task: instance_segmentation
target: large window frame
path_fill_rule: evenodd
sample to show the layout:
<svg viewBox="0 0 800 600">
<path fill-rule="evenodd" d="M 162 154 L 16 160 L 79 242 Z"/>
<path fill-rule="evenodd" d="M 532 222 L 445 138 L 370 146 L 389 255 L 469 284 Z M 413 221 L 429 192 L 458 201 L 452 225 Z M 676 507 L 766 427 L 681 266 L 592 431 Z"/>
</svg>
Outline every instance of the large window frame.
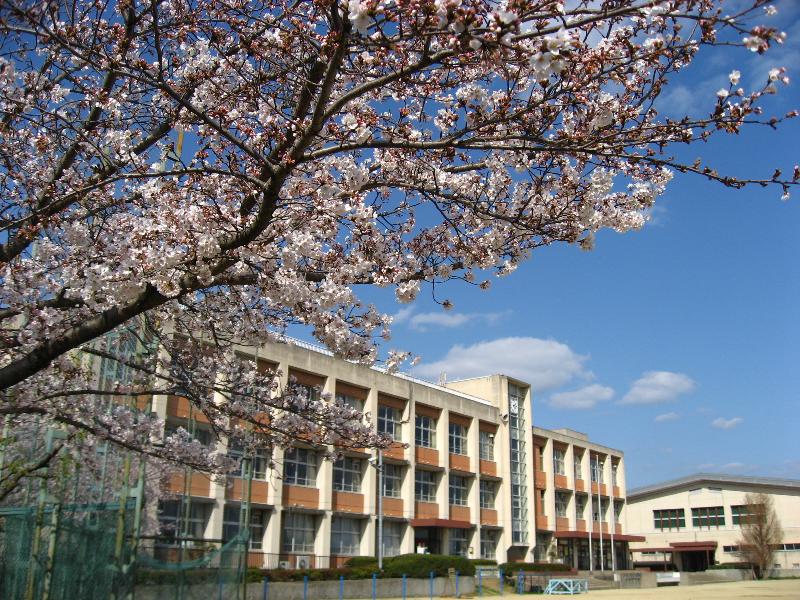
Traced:
<svg viewBox="0 0 800 600">
<path fill-rule="evenodd" d="M 351 518 L 334 516 L 331 522 L 330 555 L 352 556 L 356 556 L 360 554 L 360 547 L 362 532 L 362 524 L 360 520 Z"/>
<path fill-rule="evenodd" d="M 334 462 L 333 469 L 333 488 L 335 491 L 356 493 L 361 493 L 361 486 L 363 471 L 363 460 L 346 456 L 340 458 Z"/>
<path fill-rule="evenodd" d="M 574 453 L 573 457 L 574 479 L 577 481 L 583 481 L 582 468 L 582 453 L 581 455 Z"/>
<path fill-rule="evenodd" d="M 485 559 L 494 560 L 496 557 L 496 553 L 498 541 L 498 530 L 482 528 L 480 535 L 480 558 Z"/>
<path fill-rule="evenodd" d="M 436 503 L 437 473 L 430 471 L 418 469 L 415 472 L 415 500 L 421 502 L 429 502 Z"/>
<path fill-rule="evenodd" d="M 283 512 L 282 537 L 282 548 L 283 552 L 294 554 L 304 554 L 313 553 L 316 535 L 317 524 L 315 515 L 305 513 L 287 512 Z"/>
<path fill-rule="evenodd" d="M 725 526 L 724 506 L 716 506 L 714 507 L 698 507 L 692 508 L 692 522 L 693 528 L 710 530 L 711 529 L 718 529 Z"/>
<path fill-rule="evenodd" d="M 661 531 L 666 531 L 679 530 L 686 527 L 685 520 L 685 509 L 653 509 L 654 529 Z"/>
<path fill-rule="evenodd" d="M 461 556 L 466 557 L 468 554 L 469 537 L 468 530 L 457 528 L 452 528 L 449 530 L 450 544 L 450 556 Z"/>
<path fill-rule="evenodd" d="M 436 431 L 437 423 L 436 419 L 428 415 L 423 415 L 419 414 L 415 416 L 415 446 L 425 448 L 436 448 Z"/>
<path fill-rule="evenodd" d="M 449 453 L 457 455 L 468 455 L 468 434 L 467 427 L 459 423 L 451 423 L 449 425 Z"/>
<path fill-rule="evenodd" d="M 383 486 L 383 497 L 400 498 L 402 493 L 402 466 L 400 465 L 390 464 L 384 463 L 382 476 Z"/>
<path fill-rule="evenodd" d="M 495 481 L 489 480 L 481 479 L 479 484 L 480 488 L 480 508 L 485 509 L 495 509 L 497 490 L 497 485 Z"/>
<path fill-rule="evenodd" d="M 364 400 L 351 395 L 340 393 L 336 393 L 336 401 L 340 404 L 347 406 L 354 409 L 363 414 L 365 405 L 365 401 Z"/>
<path fill-rule="evenodd" d="M 401 435 L 400 412 L 397 408 L 383 404 L 379 404 L 378 409 L 377 429 L 378 433 L 387 435 L 397 442 L 401 439 Z"/>
<path fill-rule="evenodd" d="M 402 550 L 402 540 L 404 532 L 405 524 L 400 522 L 385 521 L 383 525 L 383 536 L 384 556 L 388 557 L 400 555 Z"/>
<path fill-rule="evenodd" d="M 457 506 L 466 506 L 468 503 L 468 492 L 469 486 L 466 477 L 450 474 L 449 477 L 449 504 Z"/>
<path fill-rule="evenodd" d="M 480 460 L 490 461 L 494 461 L 494 447 L 495 435 L 493 432 L 480 430 L 479 433 L 479 456 Z"/>
<path fill-rule="evenodd" d="M 252 471 L 252 478 L 256 480 L 266 480 L 269 467 L 269 454 L 267 449 L 261 448 L 256 449 L 251 459 Z M 232 477 L 243 477 L 242 470 L 242 462 L 244 458 L 244 450 L 241 443 L 237 441 L 231 441 L 228 446 L 227 455 L 230 458 L 238 461 L 237 468 L 227 474 Z"/>
<path fill-rule="evenodd" d="M 250 550 L 259 551 L 263 549 L 263 540 L 268 514 L 266 510 L 251 508 L 249 529 L 250 533 L 249 540 L 249 546 Z M 239 533 L 240 527 L 240 506 L 228 503 L 224 506 L 223 513 L 223 528 L 222 537 L 223 543 L 229 542 Z"/>
<path fill-rule="evenodd" d="M 317 463 L 317 457 L 315 451 L 304 448 L 299 448 L 295 447 L 287 450 L 284 455 L 284 465 L 283 474 L 284 484 L 293 485 L 304 487 L 315 487 L 316 483 Z"/>
<path fill-rule="evenodd" d="M 554 473 L 558 475 L 566 475 L 565 464 L 565 452 L 562 448 L 553 447 L 553 457 Z"/>
<path fill-rule="evenodd" d="M 560 517 L 564 518 L 567 517 L 567 513 L 569 501 L 569 493 L 557 491 L 555 494 L 555 507 L 556 517 Z"/>
</svg>

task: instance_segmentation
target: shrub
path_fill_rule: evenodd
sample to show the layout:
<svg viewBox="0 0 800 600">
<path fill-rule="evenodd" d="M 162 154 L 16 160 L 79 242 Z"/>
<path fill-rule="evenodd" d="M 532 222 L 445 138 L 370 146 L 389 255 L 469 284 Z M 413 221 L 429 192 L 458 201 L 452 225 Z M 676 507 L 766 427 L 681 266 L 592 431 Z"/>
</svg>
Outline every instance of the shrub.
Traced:
<svg viewBox="0 0 800 600">
<path fill-rule="evenodd" d="M 461 575 L 473 576 L 475 572 L 475 566 L 465 557 L 424 554 L 407 554 L 394 557 L 384 562 L 384 577 L 400 577 L 404 574 L 411 578 L 428 578 L 432 570 L 437 577 L 448 575 L 448 569 L 453 568 Z"/>
<path fill-rule="evenodd" d="M 348 559 L 345 563 L 347 567 L 366 567 L 377 566 L 377 558 L 372 556 L 355 556 Z M 387 558 L 384 559 L 384 563 L 391 559 Z"/>
</svg>

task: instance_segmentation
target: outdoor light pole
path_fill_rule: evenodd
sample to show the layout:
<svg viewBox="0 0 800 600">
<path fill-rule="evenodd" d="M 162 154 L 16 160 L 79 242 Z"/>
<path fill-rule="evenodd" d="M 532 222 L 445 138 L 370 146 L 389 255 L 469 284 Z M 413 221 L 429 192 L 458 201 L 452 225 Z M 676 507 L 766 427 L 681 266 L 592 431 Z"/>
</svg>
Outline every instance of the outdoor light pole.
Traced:
<svg viewBox="0 0 800 600">
<path fill-rule="evenodd" d="M 376 470 L 378 474 L 378 487 L 377 514 L 378 525 L 377 538 L 377 558 L 379 571 L 383 570 L 383 556 L 384 552 L 383 543 L 383 463 L 382 449 L 377 449 L 377 461 L 374 459 L 370 459 L 369 462 Z"/>
<path fill-rule="evenodd" d="M 383 480 L 384 476 L 383 471 L 383 461 L 382 450 L 378 449 L 378 464 L 377 468 L 378 474 L 378 551 L 377 555 L 378 561 L 378 567 L 379 571 L 383 571 L 383 556 L 384 552 L 383 543 Z"/>
</svg>

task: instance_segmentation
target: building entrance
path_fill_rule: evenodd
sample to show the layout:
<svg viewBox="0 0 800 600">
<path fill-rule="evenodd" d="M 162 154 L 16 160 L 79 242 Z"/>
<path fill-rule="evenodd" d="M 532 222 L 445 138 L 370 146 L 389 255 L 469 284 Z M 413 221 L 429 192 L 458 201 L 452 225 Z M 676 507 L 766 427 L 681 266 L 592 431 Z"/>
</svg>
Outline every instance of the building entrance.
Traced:
<svg viewBox="0 0 800 600">
<path fill-rule="evenodd" d="M 425 547 L 428 554 L 442 554 L 442 529 L 435 527 L 414 527 L 415 548 L 415 552 L 419 552 L 418 548 Z"/>
</svg>

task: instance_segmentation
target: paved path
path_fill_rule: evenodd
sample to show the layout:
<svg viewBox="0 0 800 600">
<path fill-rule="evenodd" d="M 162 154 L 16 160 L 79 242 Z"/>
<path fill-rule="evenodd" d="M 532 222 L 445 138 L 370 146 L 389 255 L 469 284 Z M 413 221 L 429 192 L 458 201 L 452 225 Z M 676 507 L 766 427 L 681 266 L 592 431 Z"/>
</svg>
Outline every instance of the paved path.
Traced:
<svg viewBox="0 0 800 600">
<path fill-rule="evenodd" d="M 674 586 L 649 589 L 597 590 L 585 595 L 570 596 L 576 598 L 595 598 L 599 600 L 631 599 L 652 600 L 726 600 L 730 599 L 753 600 L 770 600 L 774 599 L 785 600 L 800 600 L 800 579 L 753 581 L 709 584 L 692 586 Z"/>
</svg>

